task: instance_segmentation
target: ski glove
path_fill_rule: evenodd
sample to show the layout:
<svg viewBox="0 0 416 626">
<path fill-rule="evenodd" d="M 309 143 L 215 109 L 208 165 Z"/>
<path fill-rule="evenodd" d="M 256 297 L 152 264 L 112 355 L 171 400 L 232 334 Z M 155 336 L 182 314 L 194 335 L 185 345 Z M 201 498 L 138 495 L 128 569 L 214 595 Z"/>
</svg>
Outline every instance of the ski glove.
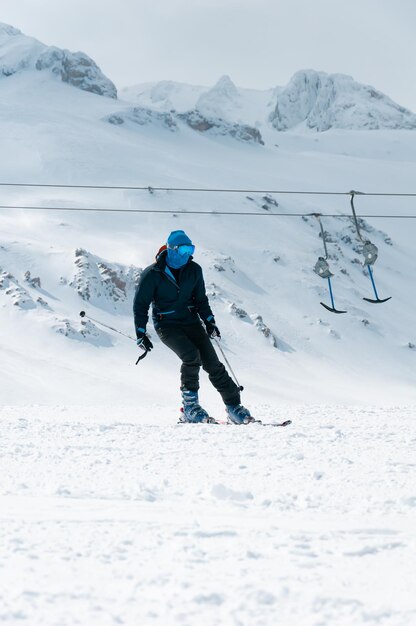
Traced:
<svg viewBox="0 0 416 626">
<path fill-rule="evenodd" d="M 137 345 L 142 349 L 146 351 L 151 351 L 152 347 L 153 349 L 153 344 L 149 338 L 145 333 L 139 333 L 138 336 L 137 341 Z"/>
<path fill-rule="evenodd" d="M 220 340 L 221 336 L 219 329 L 215 323 L 215 319 L 214 318 L 210 318 L 210 319 L 205 321 L 204 324 L 205 322 L 206 331 L 210 338 L 218 337 Z"/>
</svg>

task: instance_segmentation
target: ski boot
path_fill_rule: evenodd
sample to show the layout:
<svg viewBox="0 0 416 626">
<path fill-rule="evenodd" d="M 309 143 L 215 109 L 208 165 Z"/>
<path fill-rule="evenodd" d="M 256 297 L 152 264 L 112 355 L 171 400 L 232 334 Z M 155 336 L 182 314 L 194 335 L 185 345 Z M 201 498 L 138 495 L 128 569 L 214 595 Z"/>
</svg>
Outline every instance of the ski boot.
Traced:
<svg viewBox="0 0 416 626">
<path fill-rule="evenodd" d="M 217 423 L 214 419 L 210 417 L 206 411 L 200 406 L 198 398 L 198 392 L 185 389 L 182 389 L 182 396 L 183 406 L 179 420 L 179 423 Z"/>
<path fill-rule="evenodd" d="M 237 425 L 244 425 L 253 422 L 257 422 L 251 415 L 248 409 L 240 404 L 236 405 L 226 405 L 226 410 L 228 421 L 229 423 Z"/>
</svg>

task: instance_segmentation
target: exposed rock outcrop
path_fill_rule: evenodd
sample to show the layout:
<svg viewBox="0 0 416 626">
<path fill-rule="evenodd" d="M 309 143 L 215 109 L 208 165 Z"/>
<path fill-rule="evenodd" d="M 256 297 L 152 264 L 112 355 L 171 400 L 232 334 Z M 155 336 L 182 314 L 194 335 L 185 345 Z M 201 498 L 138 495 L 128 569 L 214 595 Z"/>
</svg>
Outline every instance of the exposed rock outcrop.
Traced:
<svg viewBox="0 0 416 626">
<path fill-rule="evenodd" d="M 203 115 L 197 110 L 189 111 L 185 113 L 167 112 L 161 112 L 150 109 L 139 107 L 135 107 L 126 111 L 119 111 L 103 119 L 113 125 L 136 124 L 140 126 L 153 125 L 166 128 L 171 131 L 175 131 L 179 129 L 179 123 L 183 122 L 193 130 L 202 133 L 206 133 L 219 136 L 228 136 L 242 141 L 256 143 L 264 145 L 260 131 L 258 129 L 245 124 L 231 123 L 219 118 L 210 118 Z"/>
<path fill-rule="evenodd" d="M 94 323 L 88 320 L 84 320 L 78 323 L 73 322 L 67 318 L 55 318 L 52 324 L 53 331 L 67 338 L 78 341 L 87 342 L 91 344 L 109 348 L 112 344 L 112 340 L 109 334 L 103 330 L 98 328 Z"/>
<path fill-rule="evenodd" d="M 303 123 L 309 128 L 322 132 L 332 128 L 363 130 L 388 129 L 416 129 L 416 115 L 393 101 L 387 96 L 371 87 L 354 81 L 352 77 L 341 74 L 328 74 L 311 70 L 304 70 L 296 73 L 285 88 L 278 93 L 275 108 L 269 119 L 276 130 L 287 130 Z"/>
<path fill-rule="evenodd" d="M 79 247 L 75 252 L 75 274 L 69 285 L 77 291 L 81 298 L 103 308 L 117 309 L 126 305 L 130 308 L 136 286 L 141 273 L 141 269 L 133 266 L 126 266 L 119 264 L 111 264 Z"/>
<path fill-rule="evenodd" d="M 113 114 L 105 118 L 108 122 L 114 125 L 120 125 L 132 123 L 140 126 L 153 125 L 157 125 L 166 128 L 171 131 L 177 130 L 177 123 L 174 114 L 168 112 L 166 113 L 156 111 L 140 107 L 134 107 L 132 109 Z"/>
<path fill-rule="evenodd" d="M 178 117 L 185 122 L 188 126 L 194 130 L 202 133 L 209 132 L 214 135 L 229 136 L 242 141 L 264 144 L 260 131 L 256 128 L 245 124 L 233 123 L 228 122 L 220 118 L 210 118 L 205 116 L 197 110 L 193 110 L 182 114 L 178 114 Z"/>
<path fill-rule="evenodd" d="M 55 75 L 61 78 L 62 81 L 80 89 L 111 98 L 117 98 L 117 90 L 115 86 L 101 71 L 94 61 L 87 55 L 81 52 L 73 53 L 67 50 L 62 50 L 58 48 L 50 47 L 45 50 L 40 56 L 36 62 L 35 66 L 38 71 L 49 70 Z"/>
<path fill-rule="evenodd" d="M 48 306 L 46 302 L 38 297 L 36 302 L 27 289 L 21 286 L 17 278 L 9 272 L 0 270 L 0 290 L 3 290 L 5 295 L 10 299 L 12 305 L 24 310 L 34 309 L 38 306 Z"/>
</svg>

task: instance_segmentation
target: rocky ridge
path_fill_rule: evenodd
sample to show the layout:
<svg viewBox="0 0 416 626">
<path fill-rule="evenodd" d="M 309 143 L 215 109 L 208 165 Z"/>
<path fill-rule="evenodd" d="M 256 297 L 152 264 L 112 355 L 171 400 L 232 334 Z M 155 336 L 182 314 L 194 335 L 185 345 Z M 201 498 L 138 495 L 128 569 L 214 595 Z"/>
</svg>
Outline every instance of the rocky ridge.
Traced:
<svg viewBox="0 0 416 626">
<path fill-rule="evenodd" d="M 398 104 L 374 87 L 362 84 L 344 74 L 330 74 L 310 69 L 296 72 L 286 86 L 261 91 L 237 87 L 228 75 L 223 75 L 211 88 L 166 81 L 125 88 L 122 92 L 123 97 L 137 106 L 109 115 L 107 121 L 120 125 L 131 122 L 140 126 L 155 124 L 176 131 L 180 121 L 198 132 L 230 137 L 247 142 L 263 144 L 263 137 L 266 131 L 288 131 L 301 128 L 322 132 L 332 129 L 361 130 L 396 129 L 416 129 L 416 114 Z M 87 54 L 47 46 L 10 25 L 0 23 L 0 78 L 7 78 L 24 71 L 47 72 L 73 87 L 99 95 L 117 99 L 117 90 L 113 82 L 106 77 L 94 61 Z"/>
<path fill-rule="evenodd" d="M 134 108 L 117 112 L 106 117 L 105 121 L 118 126 L 125 125 L 131 128 L 133 125 L 144 126 L 158 126 L 166 129 L 172 132 L 178 131 L 180 127 L 180 123 L 183 123 L 193 130 L 202 133 L 206 133 L 216 136 L 228 136 L 246 142 L 257 143 L 263 145 L 264 143 L 262 136 L 259 130 L 247 124 L 231 123 L 221 118 L 217 118 L 203 115 L 197 110 L 189 111 L 185 113 L 167 112 L 161 112 L 145 108 L 135 107 Z"/>
<path fill-rule="evenodd" d="M 23 34 L 17 29 L 6 24 L 0 23 L 0 77 L 6 78 L 23 71 L 47 71 L 69 85 L 93 93 L 115 99 L 117 98 L 117 90 L 113 82 L 106 77 L 94 61 L 87 55 L 81 52 L 74 53 L 67 50 L 47 46 L 33 38 Z"/>
<path fill-rule="evenodd" d="M 302 124 L 321 133 L 332 128 L 355 130 L 401 129 L 416 129 L 416 115 L 407 109 L 397 104 L 381 92 L 370 86 L 357 83 L 352 77 L 341 74 L 328 74 L 311 70 L 304 70 L 296 73 L 285 88 L 277 96 L 274 110 L 270 117 L 271 124 L 277 131 L 288 130 Z"/>
<path fill-rule="evenodd" d="M 294 74 L 286 86 L 262 91 L 236 87 L 229 76 L 222 76 L 212 88 L 206 88 L 167 81 L 123 89 L 123 96 L 145 108 L 188 117 L 196 115 L 206 120 L 220 120 L 230 124 L 247 125 L 261 133 L 267 128 L 278 131 L 287 131 L 300 127 L 320 132 L 332 129 L 361 130 L 396 129 L 416 129 L 416 115 L 373 87 L 359 83 L 349 76 L 341 74 L 333 74 L 312 70 L 302 70 Z"/>
</svg>

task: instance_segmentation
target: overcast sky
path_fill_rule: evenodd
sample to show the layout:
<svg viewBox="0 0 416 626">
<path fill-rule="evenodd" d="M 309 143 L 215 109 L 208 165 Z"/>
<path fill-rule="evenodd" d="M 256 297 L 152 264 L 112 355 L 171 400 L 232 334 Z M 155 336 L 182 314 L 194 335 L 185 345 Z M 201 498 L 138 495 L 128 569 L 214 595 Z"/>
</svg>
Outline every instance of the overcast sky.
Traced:
<svg viewBox="0 0 416 626">
<path fill-rule="evenodd" d="M 416 0 L 0 0 L 0 21 L 8 23 L 47 44 L 87 52 L 119 87 L 150 81 L 167 79 L 210 86 L 223 74 L 228 74 L 239 87 L 267 88 L 286 84 L 295 71 L 306 68 L 351 74 L 358 81 L 371 84 L 402 104 L 416 111 Z"/>
</svg>

